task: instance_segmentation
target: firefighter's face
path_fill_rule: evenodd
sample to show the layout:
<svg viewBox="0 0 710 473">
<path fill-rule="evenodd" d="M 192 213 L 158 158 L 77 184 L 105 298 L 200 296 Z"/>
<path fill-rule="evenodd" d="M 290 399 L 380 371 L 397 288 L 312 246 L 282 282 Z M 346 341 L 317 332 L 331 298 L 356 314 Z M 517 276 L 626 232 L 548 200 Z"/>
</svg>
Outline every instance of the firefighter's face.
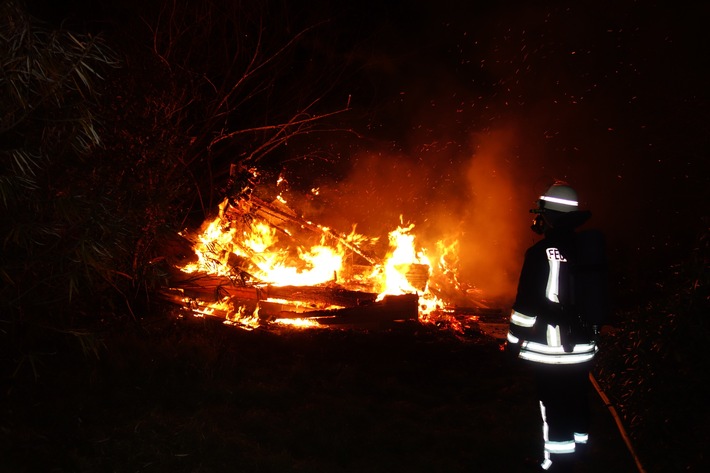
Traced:
<svg viewBox="0 0 710 473">
<path fill-rule="evenodd" d="M 537 214 L 533 220 L 532 224 L 530 228 L 537 234 L 542 235 L 546 231 L 547 225 L 545 220 L 542 214 Z"/>
<path fill-rule="evenodd" d="M 533 220 L 530 228 L 537 234 L 542 235 L 548 227 L 548 225 L 543 215 L 544 203 L 543 201 L 537 201 L 538 207 L 534 209 L 531 208 L 529 212 L 535 214 L 535 216 Z"/>
</svg>

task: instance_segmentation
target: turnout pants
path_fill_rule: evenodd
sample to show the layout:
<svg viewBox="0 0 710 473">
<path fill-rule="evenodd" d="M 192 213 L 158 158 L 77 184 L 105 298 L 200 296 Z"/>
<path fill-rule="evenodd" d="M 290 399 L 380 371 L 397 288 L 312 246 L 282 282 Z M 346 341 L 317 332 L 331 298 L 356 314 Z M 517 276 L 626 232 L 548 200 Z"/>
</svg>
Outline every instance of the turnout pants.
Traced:
<svg viewBox="0 0 710 473">
<path fill-rule="evenodd" d="M 572 459 L 578 445 L 586 444 L 588 440 L 589 416 L 589 393 L 590 387 L 589 376 L 590 363 L 584 363 L 569 365 L 549 365 L 536 363 L 533 371 L 540 403 L 543 427 L 544 455 L 543 468 L 548 470 L 553 463 L 569 463 Z"/>
</svg>

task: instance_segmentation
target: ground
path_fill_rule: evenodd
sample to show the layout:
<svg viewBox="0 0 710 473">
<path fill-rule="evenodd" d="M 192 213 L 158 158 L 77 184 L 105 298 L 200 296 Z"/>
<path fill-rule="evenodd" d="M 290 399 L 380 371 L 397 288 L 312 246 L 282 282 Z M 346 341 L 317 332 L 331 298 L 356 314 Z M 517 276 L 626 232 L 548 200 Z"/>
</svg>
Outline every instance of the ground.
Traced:
<svg viewBox="0 0 710 473">
<path fill-rule="evenodd" d="M 2 410 L 0 472 L 359 472 L 525 472 L 524 460 L 540 453 L 540 423 L 530 379 L 525 369 L 502 354 L 497 341 L 478 332 L 461 335 L 415 323 L 374 331 L 291 329 L 243 331 L 214 320 L 165 316 L 104 337 L 98 360 L 72 350 L 44 354 L 36 379 L 23 369 L 12 379 L 5 378 Z M 592 460 L 577 471 L 636 472 L 636 467 L 608 411 L 592 390 Z"/>
</svg>

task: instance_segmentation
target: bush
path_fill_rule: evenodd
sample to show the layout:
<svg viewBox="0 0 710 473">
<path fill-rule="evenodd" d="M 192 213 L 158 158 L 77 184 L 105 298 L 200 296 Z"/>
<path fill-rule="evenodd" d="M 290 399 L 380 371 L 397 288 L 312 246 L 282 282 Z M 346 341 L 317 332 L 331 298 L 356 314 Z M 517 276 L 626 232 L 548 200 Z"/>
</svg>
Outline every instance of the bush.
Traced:
<svg viewBox="0 0 710 473">
<path fill-rule="evenodd" d="M 125 242 L 128 230 L 111 212 L 109 199 L 96 193 L 94 150 L 101 145 L 100 126 L 96 116 L 97 98 L 103 71 L 119 66 L 114 54 L 101 38 L 46 28 L 27 14 L 19 3 L 10 0 L 0 5 L 0 42 L 1 81 L 4 99 L 0 108 L 0 137 L 4 146 L 0 151 L 0 201 L 4 217 L 0 223 L 1 250 L 0 271 L 4 283 L 0 292 L 0 308 L 4 318 L 47 326 L 72 324 L 78 296 L 94 298 L 110 287 L 119 288 L 124 278 L 113 262 L 126 254 Z"/>
<path fill-rule="evenodd" d="M 636 307 L 628 309 L 619 315 L 620 324 L 611 335 L 603 340 L 603 348 L 598 365 L 598 375 L 600 383 L 620 412 L 637 447 L 643 463 L 649 465 L 667 465 L 670 460 L 674 469 L 681 468 L 685 471 L 701 471 L 709 462 L 702 445 L 706 445 L 710 439 L 706 429 L 697 428 L 709 421 L 705 405 L 710 394 L 710 358 L 706 349 L 710 334 L 707 318 L 708 308 L 708 233 L 704 232 L 698 239 L 696 246 L 686 260 L 672 266 L 658 276 L 653 290 L 654 296 L 647 298 Z"/>
</svg>

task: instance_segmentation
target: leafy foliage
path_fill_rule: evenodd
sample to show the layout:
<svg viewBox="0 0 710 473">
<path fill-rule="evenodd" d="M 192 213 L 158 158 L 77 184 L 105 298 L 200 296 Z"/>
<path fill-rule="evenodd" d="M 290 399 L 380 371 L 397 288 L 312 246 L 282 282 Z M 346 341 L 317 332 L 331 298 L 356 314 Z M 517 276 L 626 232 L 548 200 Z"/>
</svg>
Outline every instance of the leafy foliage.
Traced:
<svg viewBox="0 0 710 473">
<path fill-rule="evenodd" d="M 11 317 L 18 321 L 54 325 L 50 320 L 65 317 L 64 324 L 76 315 L 71 313 L 78 294 L 91 298 L 106 287 L 118 285 L 114 259 L 125 252 L 124 241 L 126 232 L 120 220 L 110 213 L 110 201 L 91 192 L 92 153 L 101 143 L 96 109 L 98 86 L 103 72 L 119 65 L 114 53 L 99 37 L 46 28 L 28 15 L 19 2 L 7 1 L 0 6 L 0 82 L 4 99 L 0 108 L 0 142 L 0 201 L 4 217 L 0 223 L 2 247 L 0 270 L 4 283 L 0 292 L 0 306 L 4 317 Z"/>
</svg>

